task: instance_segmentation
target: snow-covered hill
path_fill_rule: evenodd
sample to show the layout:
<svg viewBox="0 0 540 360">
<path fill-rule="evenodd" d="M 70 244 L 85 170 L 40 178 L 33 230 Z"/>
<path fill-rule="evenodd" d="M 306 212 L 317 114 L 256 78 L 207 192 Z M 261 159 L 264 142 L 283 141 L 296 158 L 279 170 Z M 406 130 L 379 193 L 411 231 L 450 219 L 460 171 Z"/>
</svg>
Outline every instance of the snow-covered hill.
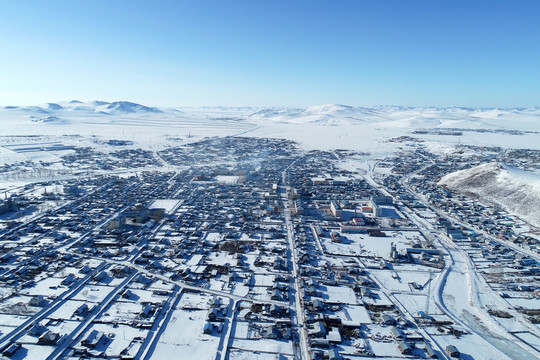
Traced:
<svg viewBox="0 0 540 360">
<path fill-rule="evenodd" d="M 381 126 L 399 128 L 431 128 L 435 127 L 456 128 L 483 128 L 487 129 L 508 128 L 524 130 L 532 129 L 536 130 L 540 117 L 540 108 L 514 109 L 480 109 L 453 107 L 449 108 L 422 108 L 391 106 L 380 106 L 371 108 L 332 104 L 318 105 L 305 108 L 294 108 L 278 107 L 266 108 L 244 107 L 225 107 L 221 106 L 211 107 L 159 108 L 147 106 L 127 101 L 118 101 L 114 102 L 98 101 L 82 102 L 73 100 L 68 102 L 48 103 L 37 106 L 20 107 L 16 106 L 7 106 L 0 108 L 0 113 L 23 113 L 27 115 L 42 118 L 44 114 L 65 118 L 73 117 L 103 115 L 119 116 L 128 115 L 138 115 L 143 116 L 151 114 L 175 115 L 184 114 L 196 118 L 226 118 L 243 119 L 247 121 L 259 121 L 294 124 L 337 125 L 362 125 L 373 123 Z"/>
<path fill-rule="evenodd" d="M 493 162 L 474 167 L 470 169 L 458 171 L 447 175 L 440 180 L 439 184 L 455 191 L 462 193 L 473 194 L 481 199 L 492 203 L 522 218 L 535 226 L 540 227 L 540 175 L 521 170 L 514 167 Z"/>
<path fill-rule="evenodd" d="M 375 109 L 333 104 L 325 104 L 323 105 L 311 106 L 304 109 L 291 108 L 264 109 L 250 115 L 250 119 L 264 119 L 277 122 L 306 124 L 311 123 L 321 125 L 338 125 L 377 121 L 384 120 L 389 120 L 381 114 Z"/>
<path fill-rule="evenodd" d="M 156 108 L 146 106 L 130 102 L 124 101 L 117 101 L 119 102 L 114 102 L 103 106 L 105 106 L 104 110 L 111 112 L 132 113 L 141 112 L 147 112 L 158 113 L 163 111 Z"/>
<path fill-rule="evenodd" d="M 399 145 L 387 141 L 392 138 L 405 135 L 418 137 L 424 144 L 443 144 L 447 147 L 463 144 L 539 149 L 538 134 L 540 119 L 540 108 L 514 109 L 479 109 L 455 107 L 448 108 L 426 107 L 421 108 L 394 106 L 363 107 L 331 104 L 312 106 L 305 108 L 271 107 L 226 107 L 222 106 L 202 107 L 157 108 L 126 101 L 92 101 L 84 102 L 73 100 L 30 106 L 10 106 L 0 107 L 0 134 L 32 135 L 63 134 L 92 135 L 117 139 L 121 138 L 138 142 L 140 146 L 165 146 L 160 139 L 169 138 L 246 135 L 264 137 L 279 137 L 297 141 L 307 148 L 329 150 L 339 148 L 374 153 L 391 153 Z M 424 135 L 414 134 L 415 130 L 450 129 L 462 129 L 461 136 L 442 136 L 436 132 L 424 131 Z M 511 135 L 507 130 L 515 132 Z"/>
<path fill-rule="evenodd" d="M 71 112 L 88 113 L 98 112 L 103 113 L 146 113 L 144 112 L 159 113 L 163 111 L 160 109 L 126 101 L 107 102 L 103 101 L 98 101 L 84 102 L 73 100 L 68 102 L 48 103 L 43 105 L 23 107 L 11 106 L 4 107 L 3 110 L 15 110 L 45 114 L 59 113 L 69 111 Z"/>
</svg>

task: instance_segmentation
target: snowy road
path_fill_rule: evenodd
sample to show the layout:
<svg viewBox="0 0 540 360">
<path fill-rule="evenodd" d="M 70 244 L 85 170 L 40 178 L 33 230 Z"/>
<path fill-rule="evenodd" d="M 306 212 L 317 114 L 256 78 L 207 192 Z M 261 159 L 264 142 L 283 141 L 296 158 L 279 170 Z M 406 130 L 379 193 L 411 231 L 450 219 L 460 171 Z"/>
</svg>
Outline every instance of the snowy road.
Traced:
<svg viewBox="0 0 540 360">
<path fill-rule="evenodd" d="M 291 204 L 288 198 L 289 186 L 283 186 L 282 188 L 281 199 L 283 203 L 283 210 L 285 219 L 285 223 L 287 231 L 287 240 L 288 248 L 292 258 L 293 278 L 295 292 L 294 297 L 295 304 L 292 305 L 292 295 L 291 298 L 291 307 L 294 306 L 295 310 L 295 314 L 293 316 L 297 330 L 300 336 L 300 354 L 297 354 L 301 359 L 306 360 L 311 359 L 308 343 L 308 337 L 305 322 L 302 293 L 300 275 L 298 264 L 298 259 L 295 240 L 294 237 L 294 228 L 291 216 Z M 282 182 L 286 184 L 287 170 L 296 163 L 297 159 L 290 164 L 282 173 Z M 298 348 L 294 347 L 296 353 L 297 349 Z"/>
<path fill-rule="evenodd" d="M 467 253 L 443 234 L 435 235 L 438 231 L 427 221 L 419 216 L 411 209 L 405 208 L 405 214 L 411 221 L 415 223 L 427 239 L 434 240 L 435 246 L 445 254 L 445 267 L 439 276 L 434 279 L 432 285 L 434 289 L 430 296 L 429 302 L 433 302 L 441 311 L 472 334 L 475 340 L 475 345 L 461 350 L 475 358 L 483 358 L 489 353 L 489 358 L 506 359 L 540 359 L 540 353 L 536 350 L 510 333 L 511 329 L 507 329 L 488 313 L 488 304 L 512 314 L 516 323 L 524 329 L 538 334 L 538 329 L 534 328 L 523 316 L 513 309 L 496 293 L 489 286 L 477 271 Z M 385 193 L 384 188 L 377 184 L 370 175 L 365 178 L 374 186 Z"/>
</svg>

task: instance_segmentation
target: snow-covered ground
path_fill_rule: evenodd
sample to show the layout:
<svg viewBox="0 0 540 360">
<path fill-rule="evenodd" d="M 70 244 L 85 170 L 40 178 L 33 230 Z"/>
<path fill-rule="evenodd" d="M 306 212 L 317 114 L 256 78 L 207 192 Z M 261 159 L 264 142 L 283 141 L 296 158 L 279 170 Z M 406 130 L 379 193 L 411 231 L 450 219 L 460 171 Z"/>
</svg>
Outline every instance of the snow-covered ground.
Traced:
<svg viewBox="0 0 540 360">
<path fill-rule="evenodd" d="M 416 134 L 429 143 L 491 145 L 496 144 L 503 147 L 539 149 L 540 144 L 537 140 L 538 121 L 540 117 L 540 108 L 518 109 L 421 108 L 387 107 L 364 108 L 339 105 L 327 105 L 313 106 L 305 109 L 273 108 L 264 109 L 247 107 L 241 108 L 216 107 L 165 109 L 157 109 L 127 102 L 107 103 L 97 101 L 84 103 L 73 101 L 37 106 L 0 108 L 0 133 L 18 135 L 78 135 L 102 138 L 129 140 L 153 148 L 176 142 L 192 142 L 206 136 L 242 135 L 285 138 L 298 141 L 306 147 L 324 150 L 342 148 L 373 152 L 382 152 L 395 148 L 395 144 L 383 143 L 394 136 L 409 135 L 416 130 L 461 129 L 462 136 L 454 136 L 431 134 Z M 25 155 L 4 147 L 0 153 L 0 158 L 4 160 L 16 156 L 22 159 Z M 69 138 L 64 143 L 74 143 L 81 139 Z M 522 132 L 509 134 L 502 130 L 509 130 Z"/>
<path fill-rule="evenodd" d="M 30 181 L 76 176 L 60 163 L 62 157 L 82 148 L 92 148 L 110 154 L 119 148 L 132 150 L 141 149 L 149 150 L 145 156 L 155 155 L 155 161 L 135 170 L 127 169 L 124 175 L 137 175 L 145 171 L 174 169 L 156 154 L 158 150 L 198 141 L 211 136 L 242 136 L 289 139 L 298 142 L 302 149 L 330 150 L 347 149 L 364 152 L 344 161 L 332 150 L 342 167 L 356 174 L 371 172 L 384 157 L 414 146 L 398 140 L 402 136 L 412 137 L 431 152 L 444 155 L 459 152 L 475 155 L 473 150 L 462 150 L 464 144 L 512 149 L 540 149 L 538 138 L 539 108 L 512 109 L 422 108 L 387 107 L 366 108 L 337 105 L 314 106 L 304 109 L 276 108 L 201 108 L 157 109 L 127 102 L 71 102 L 37 106 L 0 108 L 0 164 L 5 170 L 0 175 L 0 189 L 19 187 Z M 491 352 L 497 358 L 519 358 L 528 354 L 512 342 L 511 332 L 537 346 L 536 330 L 522 321 L 495 320 L 487 315 L 488 304 L 511 311 L 509 304 L 489 288 L 473 267 L 469 258 L 457 248 L 451 246 L 445 256 L 448 262 L 452 256 L 452 268 L 444 271 L 410 269 L 400 265 L 390 269 L 377 269 L 382 264 L 373 257 L 390 259 L 391 243 L 401 253 L 421 236 L 418 231 L 386 231 L 388 236 L 380 238 L 361 234 L 347 234 L 344 243 L 333 243 L 327 238 L 320 240 L 325 253 L 335 255 L 339 260 L 324 259 L 345 268 L 343 257 L 372 257 L 359 262 L 383 288 L 372 291 L 373 297 L 360 298 L 351 287 L 320 285 L 320 297 L 324 302 L 345 304 L 339 310 L 348 321 L 371 325 L 372 321 L 366 308 L 391 306 L 395 299 L 411 314 L 430 305 L 432 314 L 439 315 L 444 307 L 457 323 L 473 330 L 460 340 L 461 350 L 475 359 L 496 347 L 508 350 Z M 447 176 L 442 183 L 449 187 L 473 192 L 536 224 L 540 224 L 537 205 L 540 198 L 540 177 L 511 167 L 488 164 Z M 213 358 L 221 348 L 220 335 L 204 333 L 210 296 L 183 293 L 180 302 L 173 306 L 163 332 L 148 351 L 155 358 Z M 115 339 L 106 350 L 107 355 L 116 356 L 135 338 L 144 337 L 145 332 L 120 324 L 131 314 L 141 312 L 141 302 L 157 302 L 163 299 L 152 295 L 153 291 L 172 291 L 174 285 L 159 280 L 146 289 L 132 289 L 139 302 L 121 299 L 106 309 L 100 320 L 120 323 Z M 62 278 L 54 276 L 36 281 L 36 285 L 4 302 L 1 332 L 5 333 L 20 325 L 40 309 L 19 305 L 28 303 L 32 295 L 45 295 L 51 300 L 65 290 L 58 285 Z M 263 352 L 262 358 L 292 358 L 296 351 L 292 340 L 254 339 L 247 336 L 248 329 L 237 325 L 235 337 L 230 341 L 229 358 L 246 358 L 255 351 Z M 252 266 L 257 255 L 247 253 L 244 260 L 253 271 L 250 287 L 239 280 L 230 291 L 221 278 L 209 279 L 206 291 L 227 292 L 266 302 L 270 301 L 270 287 L 274 285 L 276 276 L 268 273 L 268 268 Z M 88 284 L 50 315 L 68 319 L 83 302 L 93 306 L 104 301 L 123 280 L 113 278 L 109 284 Z M 217 251 L 206 254 L 192 254 L 180 267 L 196 273 L 207 265 L 218 266 L 237 265 L 238 260 L 232 255 Z M 397 347 L 366 339 L 378 356 L 401 357 Z M 181 203 L 184 210 L 187 205 L 175 199 L 156 199 L 151 206 L 172 213 Z M 239 176 L 218 175 L 216 179 L 220 186 L 237 183 Z M 285 250 L 284 242 L 265 239 L 267 249 Z M 50 349 L 28 346 L 28 354 L 37 358 L 48 356 L 36 352 Z M 67 333 L 78 321 L 71 321 L 54 329 L 60 333 Z M 433 288 L 412 289 L 410 283 L 426 284 L 433 275 Z M 216 242 L 222 239 L 222 233 L 208 232 L 206 241 Z M 530 300 L 512 299 L 513 304 L 536 308 Z M 388 333 L 388 328 L 373 324 L 371 330 Z M 446 337 L 434 335 L 441 344 L 452 341 Z M 264 236 L 243 234 L 242 241 Z M 260 254 L 260 261 L 270 263 L 272 257 Z M 391 169 L 378 166 L 378 172 L 388 174 Z M 437 293 L 444 300 L 434 305 Z M 108 327 L 97 324 L 93 327 L 106 331 Z M 10 170 L 17 163 L 18 172 Z M 434 212 L 428 219 L 434 223 Z"/>
</svg>

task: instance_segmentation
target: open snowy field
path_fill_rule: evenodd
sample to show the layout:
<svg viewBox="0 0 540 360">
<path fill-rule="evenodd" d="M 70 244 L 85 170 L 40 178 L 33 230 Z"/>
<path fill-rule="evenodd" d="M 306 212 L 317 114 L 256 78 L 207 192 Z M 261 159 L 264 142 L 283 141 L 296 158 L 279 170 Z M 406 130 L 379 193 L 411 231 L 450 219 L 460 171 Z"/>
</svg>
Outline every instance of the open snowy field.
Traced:
<svg viewBox="0 0 540 360">
<path fill-rule="evenodd" d="M 421 236 L 419 232 L 415 231 L 399 232 L 393 231 L 388 233 L 383 237 L 377 237 L 366 234 L 343 234 L 344 240 L 340 243 L 336 243 L 325 237 L 323 244 L 328 254 L 344 255 L 353 255 L 372 256 L 390 259 L 391 245 L 394 244 L 398 252 L 405 251 L 406 247 L 411 247 L 411 243 L 417 240 Z"/>
<path fill-rule="evenodd" d="M 218 347 L 220 338 L 212 335 L 203 334 L 203 330 L 206 320 L 207 310 L 188 310 L 177 308 L 171 313 L 171 318 L 159 339 L 154 349 L 152 349 L 152 356 L 159 359 L 180 358 L 214 359 Z M 204 299 L 199 296 L 185 296 L 180 302 L 179 307 L 184 307 L 205 306 L 201 303 L 208 301 L 208 298 Z"/>
</svg>

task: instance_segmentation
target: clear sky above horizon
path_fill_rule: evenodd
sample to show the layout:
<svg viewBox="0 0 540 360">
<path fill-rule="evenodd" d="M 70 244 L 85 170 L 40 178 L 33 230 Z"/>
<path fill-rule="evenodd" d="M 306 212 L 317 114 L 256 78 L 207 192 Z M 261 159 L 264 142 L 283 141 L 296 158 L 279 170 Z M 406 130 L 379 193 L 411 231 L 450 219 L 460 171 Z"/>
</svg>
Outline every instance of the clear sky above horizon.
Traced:
<svg viewBox="0 0 540 360">
<path fill-rule="evenodd" d="M 315 0 L 161 1 L 52 1 L 1 1 L 0 6 L 0 105 L 30 105 L 61 100 L 127 100 L 153 106 L 202 106 L 206 105 L 305 106 L 328 103 L 368 106 L 373 105 L 505 107 L 540 106 L 540 1 L 513 1 L 361 0 L 319 1 Z"/>
</svg>

